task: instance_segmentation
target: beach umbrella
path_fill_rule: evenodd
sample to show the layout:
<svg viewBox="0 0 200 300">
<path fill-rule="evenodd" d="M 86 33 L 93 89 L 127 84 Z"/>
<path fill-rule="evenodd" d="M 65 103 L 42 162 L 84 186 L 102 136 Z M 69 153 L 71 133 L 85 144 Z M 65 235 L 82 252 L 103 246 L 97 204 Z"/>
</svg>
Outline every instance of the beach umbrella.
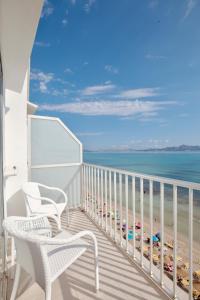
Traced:
<svg viewBox="0 0 200 300">
<path fill-rule="evenodd" d="M 137 229 L 141 229 L 141 223 L 139 222 L 138 221 L 135 225 Z"/>
<path fill-rule="evenodd" d="M 153 247 L 153 254 L 158 255 L 159 253 L 159 249 L 157 247 Z"/>
<path fill-rule="evenodd" d="M 133 240 L 134 235 L 129 233 L 128 236 L 128 240 Z"/>
<path fill-rule="evenodd" d="M 135 237 L 133 236 L 137 236 L 137 233 L 134 233 L 133 230 L 128 230 L 128 240 L 131 240 Z M 124 236 L 125 240 L 126 238 L 126 233 Z"/>
<path fill-rule="evenodd" d="M 200 270 L 196 271 L 194 271 L 193 274 L 194 279 L 198 280 L 199 282 L 200 280 Z"/>
<path fill-rule="evenodd" d="M 161 240 L 161 236 L 160 232 L 158 232 L 154 235 L 159 239 L 159 242 Z"/>
<path fill-rule="evenodd" d="M 152 238 L 153 240 L 153 242 L 158 242 L 159 240 L 155 234 Z"/>
<path fill-rule="evenodd" d="M 164 263 L 166 264 L 170 264 L 171 262 L 171 260 L 169 256 L 168 255 L 164 255 Z"/>
<path fill-rule="evenodd" d="M 194 283 L 193 286 L 194 286 L 193 291 L 193 295 L 194 299 L 199 299 L 200 297 L 200 289 L 199 284 L 196 288 L 196 283 Z"/>
<path fill-rule="evenodd" d="M 189 280 L 188 280 L 184 278 L 183 280 L 182 278 L 180 282 L 183 287 L 188 287 L 189 285 Z"/>
<path fill-rule="evenodd" d="M 159 261 L 159 259 L 158 255 L 153 254 L 153 260 L 155 264 L 156 262 L 156 265 Z"/>
<path fill-rule="evenodd" d="M 180 279 L 188 279 L 188 275 L 189 275 L 187 270 L 184 268 L 177 268 L 177 278 Z"/>
</svg>

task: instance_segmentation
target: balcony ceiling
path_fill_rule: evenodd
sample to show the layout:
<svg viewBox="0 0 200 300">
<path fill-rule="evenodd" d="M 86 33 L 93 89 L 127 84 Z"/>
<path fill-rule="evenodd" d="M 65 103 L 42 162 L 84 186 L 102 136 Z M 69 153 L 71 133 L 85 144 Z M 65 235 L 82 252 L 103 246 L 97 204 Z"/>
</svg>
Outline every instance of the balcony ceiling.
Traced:
<svg viewBox="0 0 200 300">
<path fill-rule="evenodd" d="M 0 45 L 3 69 L 3 72 L 5 88 L 7 88 L 16 92 L 20 92 L 23 86 L 24 79 L 26 74 L 33 45 L 40 16 L 43 2 L 43 0 L 0 0 Z"/>
</svg>

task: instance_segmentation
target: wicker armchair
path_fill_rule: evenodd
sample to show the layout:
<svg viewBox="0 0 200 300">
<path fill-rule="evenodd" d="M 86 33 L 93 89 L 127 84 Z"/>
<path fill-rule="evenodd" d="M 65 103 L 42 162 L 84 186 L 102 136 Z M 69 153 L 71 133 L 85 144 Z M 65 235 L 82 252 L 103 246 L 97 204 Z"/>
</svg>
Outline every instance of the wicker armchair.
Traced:
<svg viewBox="0 0 200 300">
<path fill-rule="evenodd" d="M 50 187 L 43 184 L 38 183 L 34 182 L 27 182 L 22 185 L 22 190 L 24 194 L 27 216 L 31 216 L 42 215 L 48 216 L 54 219 L 56 221 L 59 231 L 61 228 L 61 216 L 64 210 L 66 210 L 67 219 L 67 223 L 69 223 L 69 215 L 68 208 L 67 203 L 68 205 L 68 199 L 66 193 L 62 190 L 58 188 L 54 187 Z M 49 191 L 54 191 L 58 192 L 61 196 L 62 197 L 62 201 L 56 201 L 52 199 L 46 197 L 42 197 L 40 193 L 40 187 Z"/>
<path fill-rule="evenodd" d="M 29 274 L 30 274 L 33 280 L 38 283 L 45 293 L 45 300 L 51 300 L 51 284 L 77 259 L 90 247 L 94 252 L 95 276 L 95 282 L 96 292 L 99 288 L 98 257 L 98 249 L 96 237 L 91 231 L 82 231 L 72 236 L 68 231 L 63 231 L 53 238 L 51 236 L 51 228 L 49 223 L 47 217 L 37 217 L 28 218 L 24 217 L 9 217 L 4 220 L 3 225 L 4 229 L 10 236 L 14 237 L 16 248 L 16 270 L 14 284 L 10 300 L 15 300 L 20 278 L 21 267 Z M 92 240 L 92 244 L 88 243 L 81 238 L 88 235 Z"/>
</svg>

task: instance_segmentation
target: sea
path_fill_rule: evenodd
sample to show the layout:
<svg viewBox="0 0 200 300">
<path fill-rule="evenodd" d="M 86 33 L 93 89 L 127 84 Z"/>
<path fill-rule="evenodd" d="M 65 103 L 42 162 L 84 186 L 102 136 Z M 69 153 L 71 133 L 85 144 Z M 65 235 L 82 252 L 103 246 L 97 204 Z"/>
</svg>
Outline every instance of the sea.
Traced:
<svg viewBox="0 0 200 300">
<path fill-rule="evenodd" d="M 200 152 L 142 152 L 120 153 L 111 153 L 89 152 L 84 152 L 84 162 L 121 169 L 135 172 L 147 174 L 182 180 L 192 182 L 200 183 Z"/>
<path fill-rule="evenodd" d="M 159 176 L 167 178 L 176 179 L 191 182 L 200 183 L 200 152 L 140 152 L 122 153 L 84 152 L 84 162 L 97 165 L 110 167 L 140 173 Z M 178 188 L 178 231 L 185 236 L 188 236 L 189 213 L 189 195 L 188 190 Z M 173 192 L 172 187 L 166 187 L 165 192 L 164 215 L 166 227 L 173 229 Z M 194 211 L 193 215 L 194 239 L 199 245 L 200 241 L 200 191 L 194 191 Z M 155 219 L 159 222 L 160 216 L 160 196 L 159 183 L 154 190 L 153 206 Z M 149 215 L 149 191 L 148 182 L 144 186 L 145 190 L 144 201 L 144 216 L 145 214 L 147 219 Z M 136 184 L 136 212 L 140 214 L 140 200 L 139 181 L 138 184 L 138 188 Z M 130 200 L 129 209 L 131 210 L 132 206 L 132 202 Z M 131 193 L 131 184 L 129 184 L 129 193 Z M 123 202 L 125 206 L 125 195 L 123 195 Z"/>
</svg>

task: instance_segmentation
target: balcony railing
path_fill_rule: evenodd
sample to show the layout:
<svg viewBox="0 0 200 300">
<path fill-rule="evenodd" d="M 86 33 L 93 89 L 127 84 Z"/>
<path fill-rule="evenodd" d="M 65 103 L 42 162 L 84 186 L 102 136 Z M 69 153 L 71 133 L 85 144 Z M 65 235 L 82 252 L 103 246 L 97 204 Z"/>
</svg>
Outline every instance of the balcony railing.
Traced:
<svg viewBox="0 0 200 300">
<path fill-rule="evenodd" d="M 196 261 L 200 252 L 199 224 L 199 220 L 194 208 L 199 205 L 200 184 L 135 173 L 111 168 L 88 164 L 83 164 L 82 169 L 82 207 L 86 212 L 112 239 L 135 263 L 139 264 L 142 269 L 174 299 L 196 299 L 198 292 L 194 275 L 197 270 Z"/>
</svg>

